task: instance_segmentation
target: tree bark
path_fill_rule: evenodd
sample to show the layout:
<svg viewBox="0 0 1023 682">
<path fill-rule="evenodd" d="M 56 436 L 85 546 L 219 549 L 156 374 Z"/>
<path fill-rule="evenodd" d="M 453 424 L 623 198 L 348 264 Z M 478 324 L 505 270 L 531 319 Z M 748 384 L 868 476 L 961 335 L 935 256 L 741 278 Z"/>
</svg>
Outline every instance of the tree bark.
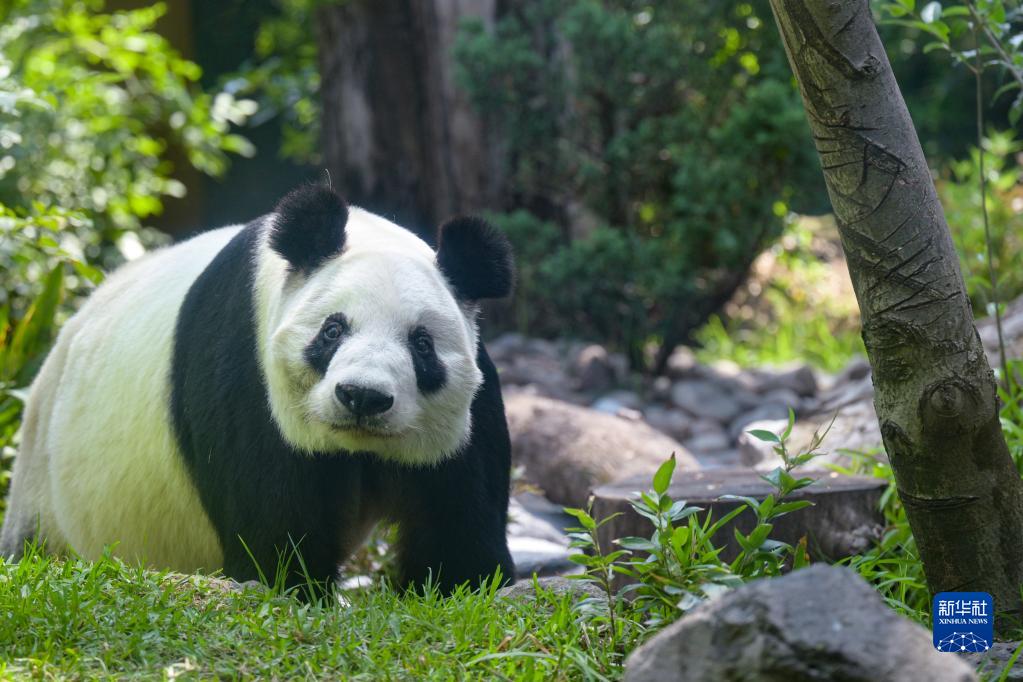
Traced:
<svg viewBox="0 0 1023 682">
<path fill-rule="evenodd" d="M 453 214 L 495 208 L 500 182 L 497 151 L 465 96 L 456 89 L 451 51 L 459 21 L 470 16 L 493 22 L 496 0 L 356 0 L 323 6 L 317 15 L 325 155 L 334 184 L 350 201 L 398 221 L 428 237 L 439 223 Z"/>
<path fill-rule="evenodd" d="M 1012 462 L 1000 427 L 995 382 L 976 331 L 953 244 L 920 144 L 865 0 L 770 0 L 801 93 L 840 231 L 863 321 L 863 336 L 873 371 L 876 408 L 885 444 L 931 591 L 985 591 L 993 594 L 997 612 L 1019 613 L 1023 571 L 1023 483 Z"/>
</svg>

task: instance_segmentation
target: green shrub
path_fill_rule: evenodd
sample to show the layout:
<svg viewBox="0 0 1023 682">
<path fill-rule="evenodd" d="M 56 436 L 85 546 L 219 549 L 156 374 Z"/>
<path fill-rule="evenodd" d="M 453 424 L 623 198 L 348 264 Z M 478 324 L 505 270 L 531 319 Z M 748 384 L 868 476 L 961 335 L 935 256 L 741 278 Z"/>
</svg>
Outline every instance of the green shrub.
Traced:
<svg viewBox="0 0 1023 682">
<path fill-rule="evenodd" d="M 16 0 L 0 8 L 0 109 L 5 119 L 0 141 L 0 303 L 8 303 L 17 317 L 41 287 L 40 275 L 50 271 L 60 259 L 76 263 L 79 276 L 95 280 L 99 273 L 81 266 L 111 267 L 123 258 L 115 244 L 129 236 L 121 247 L 137 253 L 139 242 L 152 242 L 152 232 L 140 232 L 146 220 L 162 211 L 164 197 L 182 197 L 186 188 L 175 178 L 169 150 L 179 149 L 191 165 L 206 173 L 219 174 L 227 167 L 227 152 L 250 153 L 248 142 L 228 130 L 252 111 L 253 104 L 224 93 L 204 93 L 196 87 L 200 67 L 182 58 L 152 27 L 166 9 L 163 3 L 131 11 L 102 13 L 103 2 L 96 0 Z M 74 279 L 68 283 L 73 291 L 83 281 Z"/>
<path fill-rule="evenodd" d="M 1014 158 L 1023 148 L 1013 131 L 992 132 L 985 140 L 985 171 L 987 178 L 987 204 L 994 269 L 997 274 L 998 300 L 1003 304 L 1023 294 L 1023 185 Z M 967 158 L 950 162 L 948 172 L 938 184 L 939 193 L 960 259 L 962 270 L 974 312 L 981 316 L 991 314 L 994 301 L 988 267 L 988 247 L 985 239 L 984 218 L 980 204 L 979 175 L 979 151 L 974 147 Z"/>
<path fill-rule="evenodd" d="M 515 322 L 523 332 L 553 334 L 556 330 L 615 343 L 640 359 L 648 341 L 668 347 L 682 340 L 730 297 L 757 253 L 780 233 L 796 188 L 820 188 L 820 175 L 801 108 L 766 3 L 692 3 L 575 0 L 531 3 L 510 11 L 489 31 L 476 21 L 463 25 L 454 48 L 458 78 L 486 122 L 499 133 L 513 205 L 527 208 L 535 217 L 532 227 L 520 213 L 500 218 L 520 250 L 536 255 L 524 272 Z"/>
</svg>

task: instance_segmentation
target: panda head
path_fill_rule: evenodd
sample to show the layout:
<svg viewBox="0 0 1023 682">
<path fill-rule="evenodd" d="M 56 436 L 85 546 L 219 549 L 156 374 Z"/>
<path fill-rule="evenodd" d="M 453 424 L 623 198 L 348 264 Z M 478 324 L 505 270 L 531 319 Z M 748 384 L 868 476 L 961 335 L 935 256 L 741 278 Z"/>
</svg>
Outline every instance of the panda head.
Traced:
<svg viewBox="0 0 1023 682">
<path fill-rule="evenodd" d="M 477 363 L 477 313 L 479 300 L 507 296 L 512 286 L 513 263 L 507 238 L 479 218 L 454 219 L 441 228 L 436 251 L 408 230 L 358 208 L 349 208 L 330 188 L 308 185 L 284 197 L 269 218 L 257 259 L 256 281 L 258 345 L 271 411 L 285 440 L 304 452 L 368 452 L 389 460 L 418 465 L 436 463 L 456 453 L 471 434 L 470 406 L 484 379 Z"/>
</svg>

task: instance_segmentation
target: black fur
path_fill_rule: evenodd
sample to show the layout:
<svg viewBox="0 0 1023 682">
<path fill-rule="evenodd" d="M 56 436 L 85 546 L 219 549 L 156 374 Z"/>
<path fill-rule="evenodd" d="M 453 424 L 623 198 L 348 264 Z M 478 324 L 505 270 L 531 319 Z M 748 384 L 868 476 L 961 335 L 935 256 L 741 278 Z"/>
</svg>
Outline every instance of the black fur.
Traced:
<svg viewBox="0 0 1023 682">
<path fill-rule="evenodd" d="M 496 371 L 481 343 L 477 359 L 486 381 L 472 404 L 473 434 L 469 444 L 455 457 L 432 468 L 413 469 L 387 464 L 369 455 L 343 453 L 301 454 L 284 443 L 272 419 L 258 363 L 253 308 L 253 259 L 262 220 L 246 226 L 218 255 L 190 288 L 177 319 L 172 366 L 171 411 L 177 439 L 191 476 L 224 550 L 224 573 L 238 580 L 256 579 L 261 569 L 268 579 L 275 580 L 279 554 L 297 543 L 306 570 L 295 560 L 282 580 L 291 585 L 303 583 L 306 576 L 328 583 L 336 574 L 337 566 L 352 552 L 368 525 L 382 518 L 398 522 L 400 530 L 398 565 L 405 584 L 420 583 L 431 573 L 444 590 L 491 575 L 500 567 L 506 580 L 513 579 L 513 568 L 505 537 L 510 465 L 510 447 Z"/>
<path fill-rule="evenodd" d="M 348 332 L 348 322 L 342 313 L 335 313 L 326 319 L 316 337 L 310 341 L 304 350 L 304 358 L 321 376 L 325 375 L 327 370 L 334 355 L 343 342 Z M 342 330 L 342 335 L 337 339 L 331 340 L 324 337 L 324 329 L 331 323 L 338 324 Z"/>
<path fill-rule="evenodd" d="M 431 339 L 428 350 L 422 350 L 417 347 L 417 338 L 425 335 L 429 339 L 429 333 L 423 328 L 418 328 L 409 333 L 408 346 L 412 360 L 417 382 L 417 387 L 424 395 L 439 391 L 446 384 L 446 368 L 433 349 Z"/>
<path fill-rule="evenodd" d="M 503 233 L 479 218 L 466 217 L 453 219 L 441 227 L 438 239 L 437 262 L 459 298 L 468 301 L 505 297 L 511 293 L 514 281 L 514 263 L 510 243 Z"/>
<path fill-rule="evenodd" d="M 289 262 L 292 270 L 308 274 L 328 259 L 341 253 L 345 240 L 345 228 L 348 218 L 348 209 L 343 199 L 329 188 L 322 185 L 306 185 L 291 192 L 282 199 L 275 208 L 276 217 L 270 235 L 270 246 Z"/>
</svg>

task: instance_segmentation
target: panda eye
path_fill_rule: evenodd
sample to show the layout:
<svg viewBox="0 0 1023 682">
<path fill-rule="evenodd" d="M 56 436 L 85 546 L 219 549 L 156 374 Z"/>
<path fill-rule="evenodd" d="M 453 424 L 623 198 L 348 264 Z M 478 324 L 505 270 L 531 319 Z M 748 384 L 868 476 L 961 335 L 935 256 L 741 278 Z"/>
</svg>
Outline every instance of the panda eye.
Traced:
<svg viewBox="0 0 1023 682">
<path fill-rule="evenodd" d="M 432 338 L 426 330 L 420 328 L 413 333 L 412 340 L 412 344 L 415 351 L 421 355 L 428 355 L 432 353 L 434 348 Z"/>
<path fill-rule="evenodd" d="M 333 320 L 328 320 L 324 325 L 321 331 L 321 337 L 328 342 L 333 342 L 338 340 L 342 335 L 344 330 L 343 326 L 339 321 Z"/>
</svg>

